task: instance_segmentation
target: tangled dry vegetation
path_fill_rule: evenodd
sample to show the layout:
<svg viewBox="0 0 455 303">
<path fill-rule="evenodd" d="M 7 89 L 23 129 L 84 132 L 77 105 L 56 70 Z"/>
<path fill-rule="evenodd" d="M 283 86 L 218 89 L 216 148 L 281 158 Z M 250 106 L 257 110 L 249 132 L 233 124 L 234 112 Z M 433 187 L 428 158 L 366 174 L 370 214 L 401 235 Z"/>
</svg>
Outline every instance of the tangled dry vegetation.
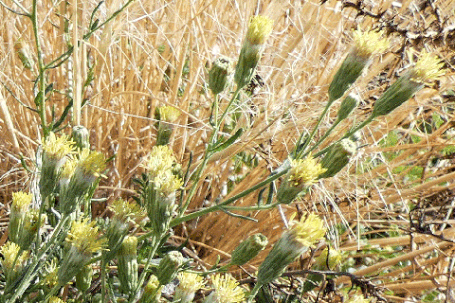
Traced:
<svg viewBox="0 0 455 303">
<path fill-rule="evenodd" d="M 418 302 L 427 298 L 455 300 L 453 275 L 455 240 L 454 192 L 453 105 L 455 98 L 455 4 L 451 1 L 315 1 L 137 1 L 110 23 L 109 27 L 77 47 L 71 61 L 53 69 L 47 82 L 65 94 L 70 89 L 75 96 L 82 91 L 83 106 L 79 116 L 75 114 L 75 121 L 65 120 L 62 126 L 78 122 L 91 130 L 91 144 L 106 155 L 115 157 L 93 203 L 93 216 L 105 216 L 106 205 L 118 197 L 128 198 L 134 194 L 131 178 L 137 177 L 137 167 L 156 140 L 154 113 L 158 105 L 175 105 L 181 112 L 170 144 L 183 168 L 192 156 L 196 164 L 203 154 L 210 128 L 209 119 L 212 99 L 206 86 L 207 72 L 212 61 L 220 54 L 236 59 L 249 18 L 258 13 L 269 16 L 276 22 L 257 72 L 263 81 L 250 103 L 242 105 L 241 111 L 248 114 L 239 122 L 250 126 L 238 141 L 209 163 L 190 206 L 190 211 L 240 192 L 257 180 L 262 180 L 287 157 L 302 130 L 311 129 L 327 101 L 327 88 L 350 45 L 350 31 L 358 27 L 385 29 L 392 42 L 392 48 L 373 63 L 352 89 L 362 97 L 361 105 L 330 137 L 337 138 L 370 113 L 373 103 L 409 62 L 406 52 L 410 47 L 435 53 L 444 61 L 447 72 L 438 82 L 427 86 L 408 102 L 386 117 L 372 123 L 360 133 L 363 146 L 348 167 L 335 177 L 317 184 L 309 194 L 281 210 L 285 215 L 295 210 L 317 212 L 331 228 L 330 240 L 354 262 L 355 276 L 369 278 L 357 284 L 391 302 Z M 23 168 L 20 159 L 33 169 L 36 149 L 40 143 L 40 123 L 33 109 L 33 69 L 26 69 L 18 56 L 18 49 L 35 62 L 32 29 L 27 21 L 1 7 L 0 80 L 0 159 L 1 245 L 5 242 L 11 193 L 32 185 L 33 174 Z M 189 237 L 186 253 L 208 268 L 220 257 L 222 263 L 241 240 L 260 231 L 273 243 L 280 237 L 284 223 L 279 209 L 249 214 L 258 222 L 240 219 L 221 212 L 208 215 L 177 229 L 170 241 L 180 245 Z M 84 28 L 97 1 L 80 1 L 78 10 L 56 14 L 51 1 L 42 1 L 39 7 L 42 39 L 44 58 L 65 52 L 67 41 L 63 30 L 66 18 L 79 18 L 80 27 Z M 59 117 L 67 105 L 67 99 L 62 94 L 53 94 L 46 115 Z M 112 0 L 101 7 L 101 14 L 110 15 L 120 4 L 120 0 Z M 321 136 L 336 116 L 336 105 L 323 122 L 317 134 Z M 255 205 L 259 197 L 257 191 L 237 202 L 236 206 Z M 265 257 L 266 251 L 243 269 L 253 273 Z M 311 268 L 306 254 L 294 268 L 298 270 Z M 336 293 L 329 293 L 322 300 L 336 302 Z M 335 283 L 352 282 L 348 276 L 335 278 Z M 84 84 L 92 65 L 94 80 Z M 235 274 L 248 278 L 240 268 Z"/>
</svg>

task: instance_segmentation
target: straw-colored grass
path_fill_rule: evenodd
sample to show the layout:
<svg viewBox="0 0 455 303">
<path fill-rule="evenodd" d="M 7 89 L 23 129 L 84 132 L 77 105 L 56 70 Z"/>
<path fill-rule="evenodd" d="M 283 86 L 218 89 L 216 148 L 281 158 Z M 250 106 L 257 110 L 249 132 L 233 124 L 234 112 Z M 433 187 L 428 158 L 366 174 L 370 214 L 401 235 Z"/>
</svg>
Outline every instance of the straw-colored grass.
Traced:
<svg viewBox="0 0 455 303">
<path fill-rule="evenodd" d="M 344 7 L 337 1 L 282 1 L 274 0 L 252 1 L 135 1 L 111 23 L 77 48 L 71 61 L 51 70 L 48 81 L 64 93 L 71 90 L 76 100 L 88 100 L 78 115 L 77 111 L 72 112 L 73 118 L 66 121 L 70 126 L 77 122 L 91 130 L 91 145 L 109 156 L 117 155 L 109 167 L 108 178 L 102 181 L 98 196 L 107 198 L 108 203 L 118 196 L 131 197 L 134 188 L 130 180 L 139 174 L 138 165 L 153 145 L 156 137 L 153 115 L 158 105 L 174 105 L 182 112 L 170 143 L 178 159 L 185 168 L 191 153 L 196 164 L 201 158 L 211 129 L 208 122 L 212 97 L 206 88 L 207 66 L 220 54 L 237 59 L 249 17 L 255 14 L 264 14 L 275 20 L 274 29 L 258 69 L 266 84 L 249 104 L 240 109 L 253 119 L 239 122 L 244 126 L 252 124 L 237 143 L 211 161 L 199 182 L 197 193 L 191 202 L 190 211 L 240 192 L 263 179 L 287 157 L 302 130 L 311 129 L 327 100 L 328 85 L 349 48 L 351 28 L 387 28 L 393 41 L 391 52 L 375 59 L 370 68 L 352 89 L 362 97 L 362 106 L 330 136 L 336 138 L 369 113 L 375 99 L 409 61 L 400 57 L 409 46 L 434 52 L 445 60 L 448 72 L 437 84 L 426 87 L 412 99 L 388 116 L 373 123 L 361 132 L 363 147 L 347 168 L 335 177 L 317 184 L 305 198 L 281 209 L 286 218 L 296 210 L 318 212 L 329 226 L 342 225 L 347 227 L 343 234 L 330 234 L 336 247 L 343 251 L 360 251 L 354 257 L 362 260 L 366 244 L 385 253 L 376 256 L 377 264 L 363 266 L 356 274 L 370 276 L 392 291 L 391 301 L 401 297 L 417 298 L 427 290 L 451 288 L 454 280 L 450 273 L 453 262 L 453 243 L 446 240 L 410 232 L 409 206 L 446 192 L 448 204 L 445 230 L 440 223 L 435 233 L 453 240 L 453 181 L 455 164 L 450 156 L 435 167 L 431 161 L 442 156 L 440 150 L 455 143 L 451 137 L 453 114 L 447 110 L 449 99 L 440 95 L 455 84 L 453 61 L 454 13 L 455 5 L 449 0 L 432 4 L 439 16 L 437 20 L 430 7 L 418 10 L 417 1 L 401 1 L 401 6 L 392 1 L 361 1 L 360 7 Z M 34 107 L 33 83 L 37 71 L 25 70 L 14 49 L 15 43 L 20 40 L 24 51 L 33 57 L 34 44 L 31 23 L 1 7 L 0 67 L 0 201 L 7 209 L 13 192 L 29 186 L 33 176 L 21 167 L 19 154 L 32 169 L 36 150 L 40 143 L 40 122 L 37 115 L 25 106 Z M 277 210 L 249 214 L 258 222 L 240 220 L 220 212 L 206 216 L 179 229 L 173 240 L 180 243 L 188 236 L 194 255 L 209 267 L 220 254 L 222 262 L 241 240 L 256 232 L 263 232 L 273 244 L 284 229 L 283 218 Z M 40 34 L 46 62 L 65 51 L 64 19 L 78 16 L 80 27 L 72 27 L 72 33 L 80 38 L 97 1 L 80 1 L 78 10 L 70 5 L 67 12 L 60 0 L 54 8 L 50 1 L 39 1 Z M 240 172 L 243 179 L 226 195 L 226 184 L 233 175 L 233 155 L 242 151 L 257 157 L 260 165 Z M 445 119 L 440 127 L 432 133 L 419 132 L 419 122 L 431 119 L 431 113 L 437 113 Z M 58 118 L 68 101 L 65 96 L 55 93 L 48 105 L 47 116 L 50 120 L 53 105 Z M 395 229 L 403 231 L 398 237 L 365 240 L 363 232 Z M 102 19 L 117 9 L 122 1 L 112 0 L 101 6 L 98 18 Z M 395 145 L 385 147 L 378 143 L 392 130 L 397 130 L 401 137 Z M 86 77 L 89 65 L 94 65 L 95 78 L 82 95 L 78 93 Z M 409 170 L 417 165 L 426 168 L 419 179 L 409 180 Z M 336 105 L 323 122 L 319 136 L 329 127 L 336 113 Z M 237 202 L 237 206 L 257 204 L 257 192 Z M 388 247 L 401 247 L 399 257 L 383 258 Z M 374 13 L 386 10 L 381 20 L 358 13 L 358 8 Z M 265 255 L 261 254 L 246 269 L 252 273 Z M 94 204 L 95 215 L 101 215 L 106 206 Z M 439 24 L 434 37 L 428 27 L 432 21 Z M 7 212 L 3 209 L 0 224 L 5 228 Z M 383 152 L 396 153 L 397 157 L 387 158 Z M 401 267 L 392 266 L 409 260 L 409 265 Z M 3 231 L 0 245 L 5 242 L 7 234 Z M 410 136 L 421 138 L 419 142 L 409 140 Z M 397 167 L 405 167 L 398 174 Z"/>
</svg>

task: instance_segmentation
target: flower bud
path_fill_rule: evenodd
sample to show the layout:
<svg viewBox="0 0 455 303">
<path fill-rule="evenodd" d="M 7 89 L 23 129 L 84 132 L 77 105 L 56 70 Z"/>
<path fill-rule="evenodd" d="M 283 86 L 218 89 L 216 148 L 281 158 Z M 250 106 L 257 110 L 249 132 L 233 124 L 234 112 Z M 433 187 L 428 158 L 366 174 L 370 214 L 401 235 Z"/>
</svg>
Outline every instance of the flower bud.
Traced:
<svg viewBox="0 0 455 303">
<path fill-rule="evenodd" d="M 160 262 L 157 271 L 156 275 L 161 285 L 165 285 L 169 283 L 174 280 L 177 275 L 179 269 L 184 262 L 184 259 L 181 253 L 177 251 L 172 251 L 167 254 L 164 257 Z"/>
<path fill-rule="evenodd" d="M 332 177 L 338 173 L 343 168 L 348 164 L 351 157 L 356 151 L 357 146 L 352 140 L 348 139 L 344 139 L 340 141 L 333 144 L 325 155 L 321 161 L 321 165 L 327 170 L 318 177 L 322 179 Z"/>
<path fill-rule="evenodd" d="M 138 274 L 137 251 L 137 247 L 138 241 L 137 237 L 131 236 L 126 236 L 120 248 L 117 253 L 118 261 L 118 277 L 120 281 L 122 291 L 127 294 L 136 288 L 138 280 Z"/>
<path fill-rule="evenodd" d="M 263 285 L 271 282 L 281 275 L 289 264 L 302 254 L 307 251 L 309 247 L 312 247 L 324 237 L 326 230 L 323 225 L 323 221 L 318 216 L 310 213 L 305 220 L 303 217 L 301 221 L 294 221 L 295 213 L 290 220 L 290 229 L 284 232 L 260 266 L 257 277 L 258 285 Z"/>
<path fill-rule="evenodd" d="M 363 32 L 358 30 L 353 33 L 354 44 L 351 50 L 336 73 L 329 87 L 329 104 L 343 96 L 346 91 L 357 79 L 362 73 L 364 69 L 370 63 L 372 54 L 383 52 L 388 46 L 388 42 L 381 38 L 383 31 L 373 31 Z"/>
<path fill-rule="evenodd" d="M 106 237 L 108 241 L 107 245 L 109 248 L 109 250 L 103 251 L 103 258 L 106 263 L 113 259 L 122 244 L 125 237 L 127 235 L 130 228 L 130 224 L 134 222 L 137 218 L 141 216 L 141 212 L 140 208 L 136 203 L 132 202 L 130 203 L 121 199 L 118 199 L 111 204 L 109 208 L 114 214 L 109 223 L 106 233 Z"/>
<path fill-rule="evenodd" d="M 261 251 L 267 246 L 268 242 L 267 237 L 259 233 L 249 237 L 248 239 L 240 243 L 235 249 L 232 254 L 230 265 L 236 265 L 240 266 L 246 263 L 252 259 L 257 256 L 257 254 Z"/>
<path fill-rule="evenodd" d="M 360 101 L 359 97 L 357 95 L 353 94 L 349 94 L 342 102 L 338 111 L 337 118 L 338 121 L 341 121 L 347 118 L 355 108 L 359 105 Z"/>
<path fill-rule="evenodd" d="M 76 275 L 76 287 L 83 293 L 85 293 L 90 288 L 93 276 L 93 269 L 91 265 L 90 264 L 85 266 L 84 266 L 80 272 Z"/>
<path fill-rule="evenodd" d="M 220 57 L 215 60 L 212 67 L 209 72 L 209 82 L 208 80 L 209 87 L 215 95 L 220 93 L 228 86 L 231 79 L 231 75 L 233 70 L 232 63 L 230 59 L 225 57 Z"/>
<path fill-rule="evenodd" d="M 23 250 L 27 250 L 36 238 L 36 234 L 38 233 L 40 228 L 44 225 L 47 218 L 47 214 L 41 214 L 41 219 L 39 215 L 39 210 L 35 209 L 30 209 L 25 215 L 23 227 L 20 232 L 20 235 L 17 243 Z"/>
<path fill-rule="evenodd" d="M 39 185 L 41 194 L 43 198 L 43 201 L 55 191 L 60 173 L 60 169 L 66 160 L 66 156 L 73 151 L 74 142 L 72 141 L 65 135 L 57 137 L 51 132 L 46 139 L 43 139 L 42 146 L 43 150 Z"/>
<path fill-rule="evenodd" d="M 311 155 L 304 159 L 290 160 L 291 167 L 289 171 L 285 176 L 285 178 L 278 190 L 277 197 L 277 202 L 285 204 L 290 204 L 297 196 L 300 193 L 315 183 L 320 175 L 326 171 Z"/>
<path fill-rule="evenodd" d="M 446 72 L 442 69 L 443 65 L 437 56 L 426 52 L 422 52 L 419 59 L 416 63 L 414 67 L 409 70 L 387 89 L 379 99 L 375 103 L 372 114 L 370 118 L 371 119 L 388 114 L 408 100 L 417 92 L 424 87 L 424 83 L 435 80 Z"/>
<path fill-rule="evenodd" d="M 30 208 L 31 202 L 32 204 L 33 194 L 25 193 L 21 191 L 20 192 L 16 192 L 12 194 L 12 200 L 10 217 L 9 226 L 9 233 L 8 235 L 10 240 L 18 244 L 20 240 L 21 232 L 23 228 L 24 222 L 25 217 Z"/>
<path fill-rule="evenodd" d="M 158 131 L 156 143 L 157 146 L 163 145 L 167 145 L 169 143 L 172 132 L 174 127 L 173 122 L 174 124 L 180 115 L 180 111 L 176 108 L 171 106 L 162 106 L 157 109 L 157 114 L 159 122 L 158 123 Z"/>
<path fill-rule="evenodd" d="M 189 303 L 193 302 L 196 291 L 205 287 L 205 282 L 202 276 L 192 273 L 184 272 L 178 274 L 179 283 L 177 288 L 173 299 L 178 302 L 185 303 Z"/>
<path fill-rule="evenodd" d="M 73 127 L 71 136 L 73 141 L 74 141 L 77 148 L 81 150 L 86 149 L 90 149 L 90 138 L 89 131 L 84 126 L 78 125 Z"/>
<path fill-rule="evenodd" d="M 27 45 L 23 44 L 21 40 L 18 40 L 14 45 L 14 49 L 23 65 L 25 69 L 33 70 L 33 67 L 35 63 L 32 56 L 30 55 L 30 51 Z"/>
<path fill-rule="evenodd" d="M 251 77 L 252 77 L 260 59 L 263 51 L 265 42 L 271 33 L 273 26 L 273 21 L 265 16 L 256 16 L 251 18 L 246 38 L 242 47 L 238 62 L 237 63 L 234 78 L 238 87 L 243 87 L 250 82 Z"/>
<path fill-rule="evenodd" d="M 155 275 L 151 275 L 148 282 L 145 287 L 144 290 L 143 294 L 140 300 L 139 299 L 139 303 L 158 303 L 160 299 L 163 286 L 160 286 L 158 279 Z"/>
</svg>

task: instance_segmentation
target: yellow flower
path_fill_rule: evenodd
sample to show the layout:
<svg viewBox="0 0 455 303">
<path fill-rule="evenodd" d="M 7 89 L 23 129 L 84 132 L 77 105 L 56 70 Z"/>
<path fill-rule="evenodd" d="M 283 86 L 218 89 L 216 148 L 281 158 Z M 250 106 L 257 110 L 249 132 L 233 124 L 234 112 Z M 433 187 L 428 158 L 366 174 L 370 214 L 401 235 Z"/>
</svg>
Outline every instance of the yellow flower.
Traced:
<svg viewBox="0 0 455 303">
<path fill-rule="evenodd" d="M 295 240 L 305 247 L 314 247 L 316 243 L 320 241 L 324 236 L 326 232 L 323 221 L 315 214 L 309 214 L 306 218 L 304 217 L 299 221 L 293 220 L 297 213 L 294 213 L 290 219 L 290 225 L 291 227 L 289 231 L 291 238 Z"/>
<path fill-rule="evenodd" d="M 158 108 L 160 120 L 162 121 L 169 122 L 171 123 L 176 121 L 180 115 L 180 111 L 176 108 L 172 106 L 162 106 Z"/>
<path fill-rule="evenodd" d="M 445 73 L 445 70 L 441 69 L 444 64 L 434 55 L 423 51 L 420 55 L 418 60 L 413 67 L 401 76 L 396 82 L 391 85 L 375 103 L 372 114 L 370 117 L 371 120 L 379 116 L 386 115 L 388 114 L 408 100 L 416 93 L 423 88 L 425 83 L 436 79 Z M 408 53 L 411 58 L 412 63 L 413 50 Z"/>
<path fill-rule="evenodd" d="M 71 177 L 74 173 L 77 165 L 77 161 L 72 158 L 69 158 L 65 163 L 62 168 L 61 175 L 60 177 L 64 179 L 70 179 Z"/>
<path fill-rule="evenodd" d="M 337 266 L 341 264 L 342 260 L 342 256 L 339 251 L 332 248 L 330 248 L 330 250 L 326 247 L 316 259 L 316 265 L 320 268 L 326 269 L 328 264 L 330 270 L 334 270 Z"/>
<path fill-rule="evenodd" d="M 160 300 L 162 287 L 164 286 L 160 286 L 158 279 L 155 275 L 151 275 L 149 279 L 149 280 L 144 288 L 144 290 L 143 294 L 141 298 L 138 302 L 140 303 L 151 302 L 159 302 Z"/>
<path fill-rule="evenodd" d="M 317 181 L 320 174 L 324 173 L 327 170 L 320 165 L 311 155 L 304 159 L 291 160 L 291 168 L 289 173 L 289 177 L 288 181 L 290 182 L 291 186 L 297 187 L 302 186 L 311 186 Z"/>
<path fill-rule="evenodd" d="M 98 232 L 99 234 L 98 228 L 95 221 L 89 222 L 88 218 L 78 221 L 74 221 L 72 224 L 71 229 L 66 237 L 66 241 L 76 248 L 82 253 L 93 253 L 99 251 L 103 246 L 105 242 L 105 239 L 98 239 Z"/>
<path fill-rule="evenodd" d="M 426 51 L 422 51 L 419 56 L 419 58 L 416 63 L 412 71 L 412 75 L 411 80 L 420 83 L 424 83 L 433 81 L 445 74 L 445 70 L 443 69 L 444 63 L 435 55 Z M 414 51 L 411 49 L 408 54 L 412 62 L 413 53 Z"/>
<path fill-rule="evenodd" d="M 175 175 L 170 171 L 166 171 L 165 173 L 160 176 L 155 178 L 154 182 L 155 182 L 156 187 L 160 189 L 162 195 L 167 196 L 179 189 L 183 184 L 183 182 L 180 178 Z"/>
<path fill-rule="evenodd" d="M 182 272 L 178 274 L 178 278 L 179 282 L 178 288 L 186 292 L 193 292 L 193 293 L 200 289 L 204 288 L 206 282 L 204 281 L 203 277 L 197 274 L 186 272 Z"/>
<path fill-rule="evenodd" d="M 157 177 L 162 176 L 163 173 L 172 169 L 176 160 L 173 154 L 171 149 L 165 145 L 159 146 L 154 146 L 150 154 L 146 157 L 144 162 L 141 166 L 145 168 L 148 173 L 153 177 Z"/>
<path fill-rule="evenodd" d="M 51 297 L 48 301 L 48 303 L 65 303 L 65 301 L 63 301 L 63 300 L 59 298 L 54 296 L 55 297 Z"/>
<path fill-rule="evenodd" d="M 245 298 L 245 294 L 242 288 L 239 287 L 239 283 L 231 275 L 227 274 L 223 276 L 221 274 L 217 274 L 212 277 L 212 283 L 215 290 L 210 296 L 212 299 L 207 302 L 228 303 L 232 303 L 243 302 Z"/>
<path fill-rule="evenodd" d="M 253 76 L 255 70 L 258 64 L 263 52 L 265 42 L 272 30 L 273 25 L 273 21 L 264 16 L 254 16 L 250 21 L 245 41 L 244 41 L 238 61 L 235 70 L 234 79 L 238 87 L 241 88 L 248 84 Z"/>
<path fill-rule="evenodd" d="M 57 276 L 58 270 L 57 264 L 55 259 L 52 260 L 52 261 L 45 266 L 45 270 L 46 274 L 44 278 L 41 283 L 43 283 L 45 285 L 49 288 L 51 288 L 58 284 L 58 280 Z"/>
<path fill-rule="evenodd" d="M 384 31 L 376 31 L 372 30 L 368 31 L 363 31 L 359 29 L 353 32 L 354 48 L 354 53 L 361 57 L 367 58 L 371 56 L 376 53 L 381 53 L 385 51 L 389 46 L 389 40 L 381 38 L 384 36 Z"/>
<path fill-rule="evenodd" d="M 4 259 L 1 263 L 4 270 L 7 274 L 11 274 L 13 272 L 18 272 L 24 263 L 25 263 L 29 256 L 29 252 L 24 250 L 18 258 L 17 256 L 20 250 L 20 246 L 13 242 L 8 242 L 0 248 L 0 253 L 3 255 Z"/>
<path fill-rule="evenodd" d="M 260 44 L 264 44 L 267 39 L 271 33 L 273 28 L 273 21 L 267 17 L 258 15 L 251 18 L 250 21 L 247 34 L 247 39 L 251 44 L 255 45 Z"/>
<path fill-rule="evenodd" d="M 196 291 L 205 287 L 205 282 L 203 278 L 199 275 L 192 273 L 184 272 L 178 274 L 178 278 L 179 282 L 178 286 L 175 292 L 174 300 L 182 303 L 186 303 L 193 302 Z"/>
<path fill-rule="evenodd" d="M 115 217 L 116 217 L 121 220 L 125 220 L 128 218 L 130 218 L 134 220 L 135 218 L 141 215 L 141 209 L 139 205 L 138 205 L 134 202 L 129 202 L 122 199 L 116 199 L 109 207 L 109 209 L 113 212 L 114 212 Z"/>
<path fill-rule="evenodd" d="M 100 176 L 100 174 L 106 167 L 104 156 L 102 153 L 95 151 L 91 152 L 87 149 L 84 149 L 81 153 L 81 158 L 77 165 L 82 171 L 85 175 L 92 175 L 96 177 Z"/>
<path fill-rule="evenodd" d="M 33 198 L 33 194 L 29 193 L 25 193 L 21 191 L 12 194 L 12 203 L 11 210 L 12 212 L 23 213 L 27 211 L 28 210 Z"/>
<path fill-rule="evenodd" d="M 49 158 L 54 159 L 62 159 L 66 155 L 72 152 L 75 143 L 69 139 L 67 135 L 63 135 L 57 138 L 52 131 L 47 138 L 43 139 L 42 146 L 43 144 L 43 149 L 45 153 Z"/>
</svg>

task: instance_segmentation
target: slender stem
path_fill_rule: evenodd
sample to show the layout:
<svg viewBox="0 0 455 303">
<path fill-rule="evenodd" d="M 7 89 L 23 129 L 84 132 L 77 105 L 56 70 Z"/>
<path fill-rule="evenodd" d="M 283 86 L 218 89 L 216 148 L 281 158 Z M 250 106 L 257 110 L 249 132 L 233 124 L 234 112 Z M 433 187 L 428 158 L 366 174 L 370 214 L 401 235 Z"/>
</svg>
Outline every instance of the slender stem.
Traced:
<svg viewBox="0 0 455 303">
<path fill-rule="evenodd" d="M 248 189 L 220 203 L 210 207 L 204 208 L 198 211 L 196 211 L 185 216 L 180 217 L 175 219 L 171 222 L 170 226 L 173 227 L 179 224 L 199 217 L 208 213 L 216 211 L 220 209 L 220 207 L 228 205 L 239 199 L 260 188 L 279 178 L 287 172 L 287 170 L 284 170 L 276 174 L 270 176 L 266 179 L 260 182 Z"/>
<path fill-rule="evenodd" d="M 220 119 L 219 118 L 219 123 L 217 128 L 218 130 L 222 122 L 226 116 L 229 111 L 230 108 L 233 103 L 237 98 L 240 92 L 243 87 L 238 86 L 232 97 L 222 115 Z"/>
<path fill-rule="evenodd" d="M 231 211 L 245 211 L 249 212 L 252 211 L 256 211 L 272 209 L 281 204 L 282 203 L 276 203 L 263 205 L 253 206 L 238 207 L 236 206 L 223 206 L 223 208 L 224 208 Z"/>
<path fill-rule="evenodd" d="M 2 2 L 4 1 L 0 1 L 0 5 L 11 12 L 16 14 L 19 15 L 23 16 L 30 17 L 30 15 L 18 2 L 13 0 L 13 2 L 21 8 L 25 13 L 20 12 L 9 7 Z"/>
<path fill-rule="evenodd" d="M 38 30 L 37 2 L 37 0 L 33 0 L 31 19 L 32 23 L 33 31 L 35 38 L 35 45 L 38 59 L 39 83 L 39 91 L 36 97 L 40 96 L 39 104 L 37 104 L 38 108 L 38 112 L 40 117 L 42 129 L 43 129 L 43 135 L 45 138 L 48 136 L 49 132 L 46 119 L 46 97 L 45 92 L 46 88 L 45 73 L 45 68 L 43 60 L 43 55 Z"/>
<path fill-rule="evenodd" d="M 106 273 L 106 263 L 104 259 L 103 259 L 101 263 L 101 273 L 100 271 L 101 277 L 101 302 L 104 303 L 105 303 L 106 289 L 106 281 L 105 277 Z"/>
<path fill-rule="evenodd" d="M 297 159 L 301 159 L 304 155 L 306 155 L 305 151 L 313 138 L 314 138 L 315 135 L 317 130 L 318 130 L 319 126 L 328 110 L 333 103 L 334 100 L 329 100 L 326 106 L 323 111 L 319 117 L 317 122 L 311 133 L 309 137 L 306 141 L 305 144 L 298 153 L 295 158 Z M 303 131 L 297 142 L 297 146 L 299 146 L 303 137 L 304 132 Z"/>
<path fill-rule="evenodd" d="M 82 39 L 86 40 L 91 37 L 91 36 L 94 32 L 102 27 L 113 19 L 119 14 L 133 2 L 135 0 L 129 0 L 128 2 L 119 9 L 113 13 L 110 17 L 100 24 L 95 27 L 91 29 L 89 29 L 89 32 L 84 35 Z"/>
<path fill-rule="evenodd" d="M 227 114 L 231 106 L 237 97 L 242 87 L 238 87 L 232 97 L 226 108 L 223 113 L 220 119 L 217 118 L 218 114 L 218 104 L 215 105 L 215 127 L 209 139 L 207 148 L 206 148 L 202 162 L 198 168 L 196 173 L 193 179 L 195 180 L 187 196 L 186 201 L 181 210 L 180 209 L 180 214 L 183 214 L 187 209 L 195 193 L 197 188 L 198 182 L 206 166 L 208 161 L 212 154 L 211 152 L 212 146 L 215 143 L 213 139 L 217 138 L 223 120 Z M 214 102 L 217 102 L 217 96 L 215 96 Z"/>
<path fill-rule="evenodd" d="M 342 120 L 337 119 L 335 122 L 325 133 L 311 148 L 309 151 L 310 152 L 316 149 L 329 135 L 341 121 Z"/>
<path fill-rule="evenodd" d="M 157 235 L 153 238 L 152 246 L 143 270 L 138 280 L 138 282 L 134 290 L 132 290 L 130 294 L 129 301 L 127 302 L 131 303 L 135 302 L 135 299 L 139 291 L 145 280 L 146 275 L 151 264 L 151 261 L 157 250 L 160 243 L 161 236 Z"/>
<path fill-rule="evenodd" d="M 374 117 L 372 116 L 370 116 L 363 122 L 356 127 L 349 131 L 341 138 L 334 143 L 341 141 L 341 140 L 349 137 L 359 130 L 361 129 L 373 121 Z M 328 146 L 322 150 L 318 152 L 314 155 L 315 158 L 327 152 L 328 150 L 333 144 Z"/>
<path fill-rule="evenodd" d="M 21 3 L 15 0 L 13 0 L 11 1 L 19 7 L 19 8 L 23 10 L 25 14 L 29 15 L 28 11 L 21 5 Z"/>
<path fill-rule="evenodd" d="M 257 282 L 250 294 L 248 299 L 248 303 L 252 303 L 255 297 L 263 285 L 258 283 Z"/>
<path fill-rule="evenodd" d="M 58 283 L 57 283 L 46 296 L 44 300 L 44 302 L 49 302 L 49 299 L 60 289 L 62 285 L 61 285 Z"/>
</svg>

